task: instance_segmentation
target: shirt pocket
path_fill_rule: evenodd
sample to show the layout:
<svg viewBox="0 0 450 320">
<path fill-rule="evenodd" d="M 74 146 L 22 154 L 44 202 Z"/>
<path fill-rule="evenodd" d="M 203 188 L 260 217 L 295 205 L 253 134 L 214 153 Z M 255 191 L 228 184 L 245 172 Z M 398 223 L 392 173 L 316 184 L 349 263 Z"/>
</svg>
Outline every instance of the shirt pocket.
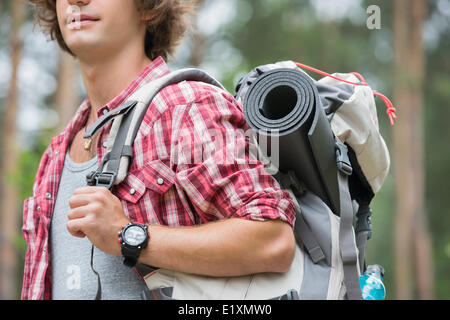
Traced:
<svg viewBox="0 0 450 320">
<path fill-rule="evenodd" d="M 158 159 L 150 162 L 142 167 L 131 169 L 128 174 L 125 180 L 115 188 L 115 194 L 122 202 L 126 206 L 125 213 L 131 220 L 143 220 L 143 222 L 148 222 L 149 218 L 147 213 L 143 211 L 150 206 L 143 204 L 141 200 L 145 196 L 146 199 L 152 201 L 151 205 L 155 209 L 161 206 L 161 201 L 165 194 L 175 184 L 175 173 L 162 160 Z M 160 210 L 154 210 L 157 212 Z"/>
</svg>

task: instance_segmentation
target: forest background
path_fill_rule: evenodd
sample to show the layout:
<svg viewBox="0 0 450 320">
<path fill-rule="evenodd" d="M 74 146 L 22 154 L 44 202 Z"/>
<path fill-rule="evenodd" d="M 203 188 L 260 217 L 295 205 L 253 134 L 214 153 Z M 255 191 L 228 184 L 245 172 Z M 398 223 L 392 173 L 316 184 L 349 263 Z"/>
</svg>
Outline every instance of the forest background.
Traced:
<svg viewBox="0 0 450 320">
<path fill-rule="evenodd" d="M 450 299 L 450 131 L 449 127 L 450 73 L 450 0 L 199 0 L 199 10 L 193 21 L 195 28 L 188 33 L 169 65 L 172 70 L 188 66 L 197 66 L 204 69 L 221 81 L 232 94 L 239 78 L 258 65 L 287 60 L 301 62 L 329 72 L 360 72 L 372 88 L 390 97 L 397 109 L 398 120 L 393 128 L 389 123 L 383 102 L 377 99 L 380 130 L 390 150 L 392 163 L 389 176 L 373 203 L 373 236 L 369 243 L 367 255 L 369 264 L 381 264 L 386 269 L 385 282 L 388 299 Z M 51 138 L 62 131 L 85 96 L 78 68 L 75 61 L 47 39 L 33 23 L 33 8 L 24 0 L 0 0 L 0 295 L 0 299 L 19 299 L 26 245 L 21 233 L 23 200 L 32 195 L 32 186 L 40 159 Z M 311 73 L 316 80 L 321 77 Z"/>
</svg>

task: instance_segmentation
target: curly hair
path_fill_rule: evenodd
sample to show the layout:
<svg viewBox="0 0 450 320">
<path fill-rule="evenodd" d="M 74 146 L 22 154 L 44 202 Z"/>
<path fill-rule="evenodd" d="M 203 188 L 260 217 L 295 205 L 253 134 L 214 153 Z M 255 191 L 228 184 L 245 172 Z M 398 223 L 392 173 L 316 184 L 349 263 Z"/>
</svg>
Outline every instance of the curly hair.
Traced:
<svg viewBox="0 0 450 320">
<path fill-rule="evenodd" d="M 134 0 L 138 10 L 142 12 L 147 12 L 152 11 L 152 18 L 147 23 L 147 29 L 145 39 L 145 47 L 146 55 L 152 60 L 160 56 L 166 60 L 173 55 L 176 48 L 190 26 L 187 17 L 188 14 L 192 14 L 198 1 L 168 0 Z M 28 0 L 35 7 L 35 21 L 42 29 L 44 33 L 50 36 L 51 40 L 56 40 L 62 49 L 72 55 L 74 55 L 64 41 L 58 22 L 56 8 L 56 0 Z"/>
</svg>

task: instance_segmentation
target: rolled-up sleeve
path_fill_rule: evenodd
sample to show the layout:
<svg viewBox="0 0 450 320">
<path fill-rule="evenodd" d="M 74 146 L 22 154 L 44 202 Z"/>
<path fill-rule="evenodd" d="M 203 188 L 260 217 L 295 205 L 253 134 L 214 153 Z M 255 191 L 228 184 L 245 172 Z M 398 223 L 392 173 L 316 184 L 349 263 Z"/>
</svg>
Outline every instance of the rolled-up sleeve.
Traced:
<svg viewBox="0 0 450 320">
<path fill-rule="evenodd" d="M 286 222 L 293 226 L 295 219 L 295 208 L 292 200 L 287 192 L 281 189 L 277 181 L 265 169 L 263 163 L 251 155 L 250 151 L 253 146 L 248 136 L 248 126 L 245 120 L 241 105 L 229 94 L 219 91 L 207 91 L 193 103 L 183 108 L 183 115 L 178 121 L 179 125 L 173 127 L 172 137 L 173 147 L 172 153 L 177 164 L 176 175 L 177 182 L 187 196 L 201 220 L 205 222 L 234 217 L 258 221 L 281 220 Z"/>
</svg>

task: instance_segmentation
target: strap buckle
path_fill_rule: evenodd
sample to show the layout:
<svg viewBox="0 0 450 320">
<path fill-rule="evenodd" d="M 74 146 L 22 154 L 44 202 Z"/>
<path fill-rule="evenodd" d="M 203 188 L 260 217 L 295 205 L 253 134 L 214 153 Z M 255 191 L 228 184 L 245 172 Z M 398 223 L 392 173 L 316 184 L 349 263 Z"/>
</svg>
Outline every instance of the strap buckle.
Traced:
<svg viewBox="0 0 450 320">
<path fill-rule="evenodd" d="M 348 147 L 344 144 L 340 143 L 336 143 L 336 160 L 337 166 L 339 171 L 348 176 L 352 175 L 353 170 L 348 154 Z"/>
<path fill-rule="evenodd" d="M 356 215 L 357 217 L 356 229 L 355 231 L 357 234 L 361 232 L 367 232 L 367 237 L 368 241 L 371 238 L 372 234 L 372 227 L 371 220 L 372 212 L 369 206 L 370 205 L 363 205 L 361 204 Z"/>
<path fill-rule="evenodd" d="M 88 186 L 94 186 L 105 187 L 110 190 L 112 187 L 114 183 L 116 177 L 116 173 L 112 172 L 104 171 L 106 172 L 100 172 L 94 171 L 90 173 L 86 176 Z"/>
</svg>

